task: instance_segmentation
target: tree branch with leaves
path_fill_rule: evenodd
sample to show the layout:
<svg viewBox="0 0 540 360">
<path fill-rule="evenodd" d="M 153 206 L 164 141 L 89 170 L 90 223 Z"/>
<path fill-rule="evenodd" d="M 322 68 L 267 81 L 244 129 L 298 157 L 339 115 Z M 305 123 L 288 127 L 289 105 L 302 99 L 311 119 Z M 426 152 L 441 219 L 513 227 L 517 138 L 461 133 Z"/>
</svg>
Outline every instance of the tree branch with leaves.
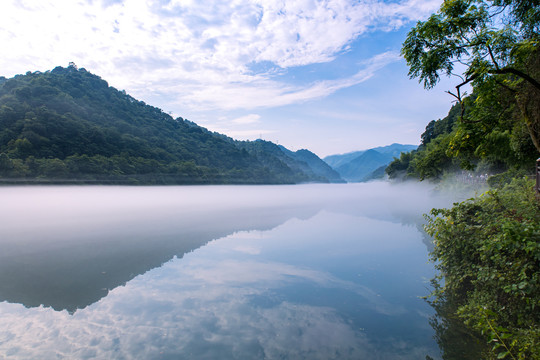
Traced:
<svg viewBox="0 0 540 360">
<path fill-rule="evenodd" d="M 474 89 L 487 83 L 497 86 L 503 86 L 514 91 L 516 100 L 522 113 L 523 120 L 527 123 L 533 143 L 540 153 L 540 117 L 534 108 L 540 101 L 540 72 L 538 59 L 540 55 L 540 2 L 536 0 L 445 0 L 437 13 L 433 14 L 424 22 L 419 22 L 409 33 L 402 47 L 402 53 L 409 66 L 409 77 L 419 79 L 427 89 L 431 89 L 439 82 L 441 75 L 460 76 L 455 92 L 447 91 L 463 107 L 463 99 L 467 94 L 462 90 L 465 85 L 471 85 Z M 462 119 L 464 114 L 462 107 Z"/>
</svg>

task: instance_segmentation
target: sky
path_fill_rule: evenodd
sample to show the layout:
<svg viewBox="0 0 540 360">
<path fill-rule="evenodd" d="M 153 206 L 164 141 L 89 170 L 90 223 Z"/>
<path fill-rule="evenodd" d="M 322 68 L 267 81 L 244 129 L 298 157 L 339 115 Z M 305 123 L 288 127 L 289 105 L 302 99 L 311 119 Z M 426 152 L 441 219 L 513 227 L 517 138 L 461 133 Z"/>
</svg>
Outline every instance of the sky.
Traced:
<svg viewBox="0 0 540 360">
<path fill-rule="evenodd" d="M 446 116 L 453 100 L 445 91 L 453 87 L 451 79 L 443 79 L 436 88 L 428 91 L 415 79 L 409 79 L 407 64 L 400 54 L 401 46 L 410 28 L 437 10 L 443 0 L 126 0 L 3 0 L 0 4 L 0 76 L 10 77 L 28 72 L 53 70 L 56 66 L 67 67 L 70 62 L 99 76 L 112 86 L 172 115 L 190 120 L 206 128 L 240 140 L 264 139 L 283 145 L 291 150 L 308 149 L 322 157 L 396 143 L 417 144 L 428 122 Z"/>
</svg>

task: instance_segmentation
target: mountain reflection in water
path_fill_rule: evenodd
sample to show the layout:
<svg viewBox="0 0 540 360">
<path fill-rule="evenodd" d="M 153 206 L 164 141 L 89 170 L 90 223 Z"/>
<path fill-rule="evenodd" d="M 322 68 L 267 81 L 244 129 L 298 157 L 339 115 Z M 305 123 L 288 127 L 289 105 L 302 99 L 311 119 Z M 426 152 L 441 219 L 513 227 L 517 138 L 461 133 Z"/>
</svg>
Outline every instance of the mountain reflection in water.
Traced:
<svg viewBox="0 0 540 360">
<path fill-rule="evenodd" d="M 382 183 L 343 185 L 146 187 L 10 187 L 0 189 L 0 244 L 0 315 L 5 326 L 0 332 L 0 353 L 19 358 L 48 355 L 63 358 L 283 358 L 334 358 L 415 359 L 438 355 L 429 322 L 430 308 L 417 297 L 427 294 L 427 281 L 433 273 L 421 235 L 413 224 L 432 207 L 450 204 L 449 198 L 431 198 L 427 188 L 411 186 L 404 188 Z"/>
</svg>

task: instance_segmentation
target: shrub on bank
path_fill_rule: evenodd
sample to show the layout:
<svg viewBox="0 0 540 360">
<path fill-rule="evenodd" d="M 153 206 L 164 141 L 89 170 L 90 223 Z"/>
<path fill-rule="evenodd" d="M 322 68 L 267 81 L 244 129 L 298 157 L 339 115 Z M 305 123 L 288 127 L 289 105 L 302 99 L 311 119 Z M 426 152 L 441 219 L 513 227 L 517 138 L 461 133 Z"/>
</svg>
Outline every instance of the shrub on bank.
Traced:
<svg viewBox="0 0 540 360">
<path fill-rule="evenodd" d="M 431 256 L 439 272 L 438 284 L 433 294 L 436 299 L 453 299 L 456 303 L 457 313 L 467 326 L 481 333 L 490 344 L 488 358 L 529 359 L 540 359 L 540 202 L 533 190 L 533 182 L 525 179 L 515 179 L 504 187 L 486 192 L 482 196 L 455 204 L 451 209 L 433 209 L 428 217 L 427 231 L 434 239 L 434 249 Z"/>
</svg>

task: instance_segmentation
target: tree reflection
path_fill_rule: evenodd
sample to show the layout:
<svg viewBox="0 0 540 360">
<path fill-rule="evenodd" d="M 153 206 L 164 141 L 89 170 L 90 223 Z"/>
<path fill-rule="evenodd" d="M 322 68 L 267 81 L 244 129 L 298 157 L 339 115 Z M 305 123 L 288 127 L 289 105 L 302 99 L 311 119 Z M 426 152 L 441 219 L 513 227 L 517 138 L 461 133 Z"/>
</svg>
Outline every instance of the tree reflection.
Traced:
<svg viewBox="0 0 540 360">
<path fill-rule="evenodd" d="M 434 299 L 429 298 L 425 301 L 435 310 L 435 314 L 431 317 L 429 322 L 435 333 L 434 337 L 437 342 L 442 355 L 442 359 L 447 360 L 472 360 L 483 359 L 482 354 L 486 348 L 485 343 L 480 334 L 468 328 L 457 314 L 457 302 L 443 294 Z M 432 283 L 436 289 L 439 287 L 434 280 Z M 433 359 L 426 355 L 426 360 Z"/>
</svg>

